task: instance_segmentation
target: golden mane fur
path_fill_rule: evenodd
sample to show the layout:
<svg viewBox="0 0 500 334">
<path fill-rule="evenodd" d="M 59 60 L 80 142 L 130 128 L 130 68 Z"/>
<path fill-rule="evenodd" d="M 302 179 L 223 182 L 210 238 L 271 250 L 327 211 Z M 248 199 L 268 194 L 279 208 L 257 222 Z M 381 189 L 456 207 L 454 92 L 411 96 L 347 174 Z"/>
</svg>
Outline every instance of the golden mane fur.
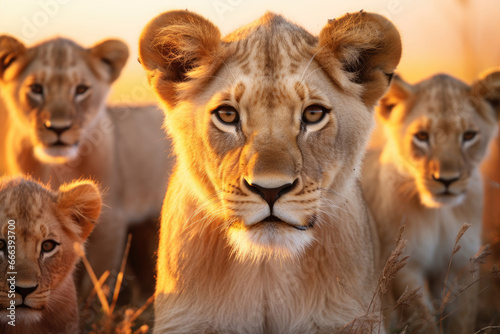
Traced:
<svg viewBox="0 0 500 334">
<path fill-rule="evenodd" d="M 164 202 L 158 256 L 158 275 L 155 306 L 155 333 L 332 333 L 346 326 L 362 333 L 371 332 L 378 315 L 371 319 L 370 304 L 376 283 L 378 246 L 371 219 L 361 195 L 358 177 L 362 157 L 373 123 L 372 108 L 385 91 L 401 54 L 400 35 L 391 23 L 379 15 L 361 12 L 330 20 L 317 38 L 278 15 L 269 13 L 253 23 L 221 39 L 219 29 L 199 15 L 186 11 L 173 11 L 160 14 L 145 27 L 140 40 L 140 60 L 147 72 L 151 84 L 164 106 L 166 128 L 173 141 L 177 161 Z M 310 117 L 318 117 L 314 123 Z"/>
</svg>

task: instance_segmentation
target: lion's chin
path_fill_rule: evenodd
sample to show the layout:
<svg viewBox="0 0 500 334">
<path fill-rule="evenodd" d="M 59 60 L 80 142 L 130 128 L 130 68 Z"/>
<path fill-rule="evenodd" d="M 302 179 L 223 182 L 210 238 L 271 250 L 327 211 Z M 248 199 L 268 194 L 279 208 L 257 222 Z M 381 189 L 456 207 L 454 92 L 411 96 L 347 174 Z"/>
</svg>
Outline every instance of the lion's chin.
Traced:
<svg viewBox="0 0 500 334">
<path fill-rule="evenodd" d="M 439 195 L 433 194 L 421 194 L 420 199 L 421 197 L 421 203 L 425 206 L 429 208 L 439 208 L 447 206 L 451 207 L 456 206 L 462 203 L 465 198 L 465 194 L 461 193 L 462 194 L 443 194 Z"/>
<path fill-rule="evenodd" d="M 229 228 L 228 233 L 228 238 L 230 243 L 234 250 L 234 254 L 238 260 L 256 262 L 264 260 L 278 259 L 282 260 L 298 258 L 314 240 L 314 236 L 310 230 L 302 231 L 276 223 L 265 223 L 249 228 L 238 226 Z"/>
<path fill-rule="evenodd" d="M 27 307 L 21 307 L 18 305 L 15 309 L 15 317 L 16 321 L 19 321 L 25 324 L 31 323 L 35 323 L 41 320 L 43 315 L 41 310 Z M 10 313 L 4 311 L 0 313 L 0 317 L 7 319 L 10 319 L 6 316 Z"/>
<path fill-rule="evenodd" d="M 34 153 L 36 158 L 43 163 L 52 164 L 61 164 L 66 163 L 73 160 L 78 156 L 79 148 L 78 144 L 61 146 L 49 146 L 37 145 L 34 149 Z"/>
</svg>

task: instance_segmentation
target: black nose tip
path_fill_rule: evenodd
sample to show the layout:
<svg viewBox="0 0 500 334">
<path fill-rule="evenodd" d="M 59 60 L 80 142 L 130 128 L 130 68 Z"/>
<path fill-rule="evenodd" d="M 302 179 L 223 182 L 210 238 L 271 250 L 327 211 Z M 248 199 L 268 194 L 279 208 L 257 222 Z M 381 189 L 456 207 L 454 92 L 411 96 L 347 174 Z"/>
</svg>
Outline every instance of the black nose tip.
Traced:
<svg viewBox="0 0 500 334">
<path fill-rule="evenodd" d="M 63 133 L 71 128 L 71 126 L 61 127 L 59 127 L 51 126 L 50 123 L 46 124 L 44 124 L 45 128 L 54 132 L 59 136 Z"/>
<path fill-rule="evenodd" d="M 447 178 L 436 178 L 435 175 L 432 175 L 433 180 L 437 181 L 441 183 L 447 188 L 453 183 L 459 180 L 459 177 L 446 179 Z"/>
<path fill-rule="evenodd" d="M 16 286 L 15 288 L 15 292 L 21 295 L 23 299 L 30 294 L 36 290 L 38 286 L 38 283 L 36 286 L 28 287 L 22 287 Z"/>
<path fill-rule="evenodd" d="M 261 196 L 269 205 L 272 210 L 274 204 L 280 197 L 289 192 L 298 184 L 298 178 L 292 183 L 288 183 L 278 187 L 274 188 L 266 188 L 259 185 L 255 183 L 250 184 L 245 179 L 244 182 L 245 186 L 251 191 Z"/>
</svg>

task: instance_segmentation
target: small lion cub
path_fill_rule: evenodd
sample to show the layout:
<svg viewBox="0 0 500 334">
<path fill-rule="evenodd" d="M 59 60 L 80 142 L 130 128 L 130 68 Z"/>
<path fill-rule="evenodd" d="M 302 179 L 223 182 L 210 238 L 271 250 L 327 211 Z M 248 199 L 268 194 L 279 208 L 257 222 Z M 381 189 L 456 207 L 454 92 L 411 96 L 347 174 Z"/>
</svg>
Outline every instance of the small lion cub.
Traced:
<svg viewBox="0 0 500 334">
<path fill-rule="evenodd" d="M 74 243 L 84 243 L 93 229 L 101 210 L 101 196 L 97 187 L 92 181 L 77 181 L 63 185 L 56 191 L 52 191 L 38 182 L 22 177 L 5 177 L 0 180 L 0 333 L 74 333 L 78 331 L 78 312 L 76 292 L 72 273 L 79 258 Z"/>
</svg>

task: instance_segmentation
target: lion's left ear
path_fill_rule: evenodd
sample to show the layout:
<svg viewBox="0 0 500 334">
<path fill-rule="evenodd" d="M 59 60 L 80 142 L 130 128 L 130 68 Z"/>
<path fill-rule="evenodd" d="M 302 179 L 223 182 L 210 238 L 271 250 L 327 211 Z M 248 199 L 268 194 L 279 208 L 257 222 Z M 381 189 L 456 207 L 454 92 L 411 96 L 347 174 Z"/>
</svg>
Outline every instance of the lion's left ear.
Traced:
<svg viewBox="0 0 500 334">
<path fill-rule="evenodd" d="M 89 236 L 100 214 L 102 202 L 98 187 L 92 181 L 75 181 L 69 184 L 65 184 L 60 187 L 58 191 L 58 208 L 62 214 L 70 217 L 76 226 L 76 229 L 71 229 L 77 231 L 84 241 Z"/>
<path fill-rule="evenodd" d="M 316 58 L 324 69 L 335 78 L 340 66 L 342 71 L 348 75 L 350 81 L 362 85 L 363 89 L 361 98 L 366 106 L 371 107 L 381 98 L 389 86 L 395 69 L 400 60 L 402 51 L 400 35 L 395 26 L 386 18 L 378 14 L 363 12 L 349 13 L 338 19 L 330 20 L 320 33 L 318 49 Z"/>
<path fill-rule="evenodd" d="M 26 52 L 26 48 L 24 44 L 15 38 L 11 36 L 5 35 L 0 35 L 0 79 L 2 79 L 5 71 L 18 57 L 22 55 Z"/>
<path fill-rule="evenodd" d="M 498 69 L 494 69 L 488 71 L 480 76 L 480 78 L 472 84 L 471 91 L 474 97 L 478 97 L 486 100 L 493 108 L 496 112 L 497 119 L 500 119 L 500 72 Z"/>
<path fill-rule="evenodd" d="M 110 39 L 101 42 L 95 45 L 89 49 L 90 54 L 98 59 L 102 62 L 108 67 L 110 83 L 118 78 L 129 56 L 129 50 L 127 45 L 123 42 L 119 40 L 114 39 Z"/>
</svg>

